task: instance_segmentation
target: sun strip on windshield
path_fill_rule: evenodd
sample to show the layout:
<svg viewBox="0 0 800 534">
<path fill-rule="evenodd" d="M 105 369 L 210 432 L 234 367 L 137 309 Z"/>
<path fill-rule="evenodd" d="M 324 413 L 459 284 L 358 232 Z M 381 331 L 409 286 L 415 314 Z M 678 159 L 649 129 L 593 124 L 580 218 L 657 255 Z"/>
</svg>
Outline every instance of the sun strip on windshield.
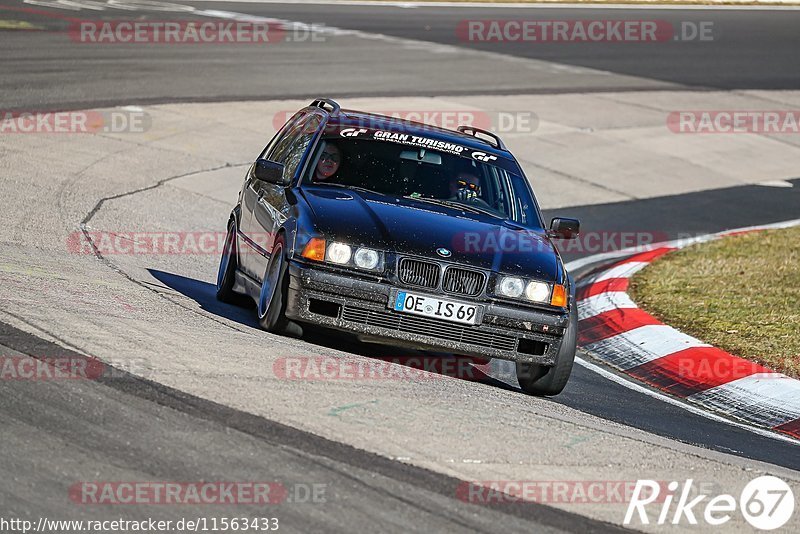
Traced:
<svg viewBox="0 0 800 534">
<path fill-rule="evenodd" d="M 338 136 L 347 139 L 387 142 L 406 146 L 437 151 L 497 166 L 515 174 L 520 174 L 517 165 L 511 160 L 490 153 L 447 141 L 410 133 L 376 129 L 352 127 L 346 127 L 338 130 Z"/>
</svg>

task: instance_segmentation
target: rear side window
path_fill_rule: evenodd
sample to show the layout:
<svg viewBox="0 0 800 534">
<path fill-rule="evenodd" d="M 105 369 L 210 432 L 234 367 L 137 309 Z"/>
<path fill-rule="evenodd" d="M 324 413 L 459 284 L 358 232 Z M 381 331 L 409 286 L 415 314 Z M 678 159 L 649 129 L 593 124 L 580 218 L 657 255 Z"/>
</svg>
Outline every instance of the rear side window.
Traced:
<svg viewBox="0 0 800 534">
<path fill-rule="evenodd" d="M 275 160 L 284 164 L 285 168 L 285 175 L 294 177 L 304 154 L 314 137 L 321 123 L 321 116 L 314 114 L 301 121 L 294 127 L 297 131 L 293 138 L 292 142 L 287 151 L 283 154 L 281 160 Z"/>
<path fill-rule="evenodd" d="M 270 159 L 275 152 L 277 145 L 285 142 L 287 137 L 291 134 L 293 127 L 298 121 L 303 119 L 307 114 L 303 112 L 298 112 L 289 119 L 281 128 L 270 141 L 263 151 L 260 157 L 266 159 Z"/>
<path fill-rule="evenodd" d="M 294 120 L 290 126 L 284 130 L 282 134 L 270 148 L 268 148 L 265 158 L 269 160 L 283 163 L 283 161 L 291 148 L 293 143 L 300 135 L 301 131 L 300 124 L 307 120 L 308 115 L 302 115 Z"/>
</svg>

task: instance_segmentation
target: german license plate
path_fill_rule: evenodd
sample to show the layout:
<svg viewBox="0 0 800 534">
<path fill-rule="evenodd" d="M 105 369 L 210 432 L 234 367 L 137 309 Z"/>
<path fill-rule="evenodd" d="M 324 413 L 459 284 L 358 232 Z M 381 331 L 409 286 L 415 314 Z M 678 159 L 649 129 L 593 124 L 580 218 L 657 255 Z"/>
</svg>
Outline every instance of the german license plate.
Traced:
<svg viewBox="0 0 800 534">
<path fill-rule="evenodd" d="M 477 323 L 482 306 L 451 301 L 404 291 L 399 291 L 396 295 L 393 305 L 395 311 L 435 318 L 458 323 L 473 325 Z"/>
</svg>

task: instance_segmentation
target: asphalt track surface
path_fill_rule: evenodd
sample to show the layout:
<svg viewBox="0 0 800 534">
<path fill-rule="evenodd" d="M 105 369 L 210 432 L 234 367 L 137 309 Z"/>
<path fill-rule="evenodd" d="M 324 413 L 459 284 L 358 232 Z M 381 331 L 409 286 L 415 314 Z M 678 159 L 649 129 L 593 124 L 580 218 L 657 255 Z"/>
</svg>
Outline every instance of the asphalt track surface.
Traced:
<svg viewBox="0 0 800 534">
<path fill-rule="evenodd" d="M 348 29 L 427 43 L 431 56 L 413 65 L 405 65 L 402 41 L 393 53 L 378 59 L 362 47 L 322 47 L 302 40 L 265 46 L 133 46 L 122 44 L 102 46 L 69 42 L 65 36 L 71 21 L 128 19 L 132 12 L 117 9 L 69 11 L 7 0 L 0 2 L 6 19 L 28 21 L 46 31 L 3 31 L 3 77 L 0 81 L 4 109 L 61 109 L 125 104 L 188 101 L 258 100 L 317 96 L 320 92 L 337 97 L 360 96 L 550 93 L 623 90 L 692 89 L 792 89 L 800 85 L 796 51 L 800 45 L 800 11 L 547 9 L 543 10 L 444 8 L 404 9 L 395 7 L 261 4 L 247 3 L 183 2 L 200 10 L 223 10 Z M 456 29 L 462 20 L 517 18 L 547 20 L 586 18 L 622 20 L 665 20 L 678 29 L 683 23 L 712 23 L 714 40 L 658 43 L 527 43 L 523 44 L 466 42 L 458 37 Z M 436 44 L 558 63 L 562 69 L 527 72 L 505 79 L 490 78 L 465 62 L 440 68 L 446 57 L 436 51 Z M 137 10 L 136 16 L 152 20 L 197 20 L 203 18 L 190 14 Z M 376 64 L 392 66 L 388 69 L 373 69 Z"/>
<path fill-rule="evenodd" d="M 0 486 L 4 507 L 22 514 L 75 513 L 75 507 L 58 505 L 68 483 L 98 472 L 180 479 L 233 479 L 263 472 L 286 481 L 324 480 L 338 493 L 331 500 L 348 506 L 298 506 L 280 515 L 297 530 L 370 530 L 380 523 L 384 530 L 520 531 L 532 528 L 574 531 L 615 530 L 613 526 L 543 506 L 533 505 L 476 509 L 453 498 L 456 479 L 396 462 L 129 376 L 108 383 L 1 384 L 3 444 L 2 466 L 6 481 L 27 481 L 27 493 L 8 483 Z M 266 54 L 246 47 L 100 47 L 63 44 L 64 16 L 123 19 L 126 12 L 83 11 L 76 13 L 4 0 L 0 6 L 14 8 L 3 16 L 37 24 L 52 31 L 0 31 L 5 52 L 0 60 L 2 109 L 59 109 L 156 102 L 251 100 L 330 94 L 340 98 L 363 95 L 429 95 L 498 93 L 577 92 L 629 89 L 786 89 L 800 86 L 797 58 L 800 11 L 724 12 L 711 10 L 647 12 L 647 18 L 714 22 L 721 34 L 712 47 L 680 42 L 657 48 L 644 45 L 605 45 L 572 49 L 561 46 L 503 48 L 502 54 L 546 60 L 570 66 L 607 71 L 601 80 L 590 76 L 582 87 L 574 84 L 576 77 L 550 72 L 546 80 L 527 76 L 506 85 L 468 71 L 446 72 L 446 84 L 437 61 L 418 65 L 419 76 L 385 78 L 374 65 L 335 66 L 336 57 L 346 61 L 351 49 L 306 56 L 303 44 Z M 630 230 L 656 227 L 671 235 L 714 232 L 728 228 L 775 222 L 797 217 L 800 204 L 800 179 L 791 190 L 748 186 L 631 202 L 571 207 L 557 213 L 578 216 L 587 228 Z M 600 417 L 702 447 L 800 470 L 800 457 L 795 446 L 709 420 L 618 385 L 577 365 L 567 390 L 554 401 Z M 510 17 L 505 9 L 437 9 L 413 10 L 388 7 L 210 3 L 193 5 L 340 27 L 459 47 L 471 47 L 456 38 L 453 29 L 460 19 Z M 9 326 L 1 326 L 0 344 L 13 352 L 43 355 L 53 348 L 44 341 Z M 592 16 L 643 18 L 642 11 L 597 10 Z M 565 18 L 576 13 L 552 9 L 535 17 Z M 316 336 L 310 342 L 340 348 L 340 341 Z M 165 14 L 140 11 L 136 14 L 165 21 Z M 63 483 L 42 488 L 43 484 L 60 479 Z M 483 49 L 501 53 L 485 43 Z"/>
<path fill-rule="evenodd" d="M 146 480 L 156 475 L 159 480 L 250 480 L 269 481 L 280 480 L 294 506 L 275 505 L 275 516 L 256 505 L 221 505 L 213 511 L 224 517 L 279 517 L 282 528 L 291 531 L 368 532 L 380 525 L 380 531 L 496 532 L 499 527 L 508 532 L 523 532 L 535 526 L 541 532 L 615 532 L 623 529 L 543 506 L 517 503 L 480 508 L 453 498 L 460 481 L 322 438 L 186 394 L 120 371 L 112 378 L 95 382 L 71 381 L 46 385 L 14 380 L 0 390 L 2 401 L 3 449 L 17 452 L 0 460 L 6 483 L 0 490 L 4 513 L 25 517 L 98 518 L 64 498 L 74 480 L 64 476 L 64 472 L 83 472 L 85 481 L 98 472 L 107 476 L 121 475 Z M 0 324 L 0 346 L 6 354 L 34 354 L 42 358 L 68 356 L 61 347 Z M 130 509 L 118 508 L 113 516 L 133 520 L 149 516 L 167 520 L 209 516 L 202 506 L 167 507 L 155 505 Z M 26 488 L 15 487 L 12 481 L 25 481 Z M 313 501 L 307 490 L 310 485 L 316 496 Z"/>
</svg>

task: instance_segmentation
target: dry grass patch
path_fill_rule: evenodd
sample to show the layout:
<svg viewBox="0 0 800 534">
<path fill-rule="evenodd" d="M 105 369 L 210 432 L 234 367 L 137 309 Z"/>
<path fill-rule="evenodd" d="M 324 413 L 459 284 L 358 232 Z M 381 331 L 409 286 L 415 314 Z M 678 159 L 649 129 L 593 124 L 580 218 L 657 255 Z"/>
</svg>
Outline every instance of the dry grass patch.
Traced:
<svg viewBox="0 0 800 534">
<path fill-rule="evenodd" d="M 658 259 L 632 279 L 632 296 L 639 306 L 669 325 L 731 353 L 796 377 L 800 375 L 800 227 L 728 237 L 707 243 L 691 246 Z"/>
</svg>

